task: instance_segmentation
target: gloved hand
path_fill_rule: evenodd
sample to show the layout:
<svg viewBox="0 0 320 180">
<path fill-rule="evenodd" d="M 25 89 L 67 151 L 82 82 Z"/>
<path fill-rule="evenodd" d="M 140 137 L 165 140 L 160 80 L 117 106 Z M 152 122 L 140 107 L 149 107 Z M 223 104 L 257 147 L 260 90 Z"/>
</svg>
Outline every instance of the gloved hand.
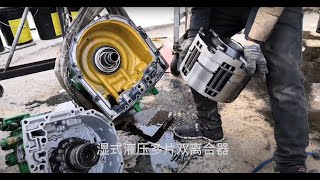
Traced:
<svg viewBox="0 0 320 180">
<path fill-rule="evenodd" d="M 245 45 L 244 48 L 244 57 L 248 63 L 247 69 L 246 69 L 249 74 L 259 78 L 261 78 L 265 80 L 265 76 L 268 72 L 267 66 L 267 62 L 260 48 L 260 45 L 258 44 L 252 44 L 248 45 Z"/>
<path fill-rule="evenodd" d="M 183 41 L 180 45 L 181 53 L 180 51 L 179 58 L 178 67 L 178 69 L 182 61 L 185 57 L 188 52 L 189 49 L 194 39 L 194 37 L 191 37 Z"/>
</svg>

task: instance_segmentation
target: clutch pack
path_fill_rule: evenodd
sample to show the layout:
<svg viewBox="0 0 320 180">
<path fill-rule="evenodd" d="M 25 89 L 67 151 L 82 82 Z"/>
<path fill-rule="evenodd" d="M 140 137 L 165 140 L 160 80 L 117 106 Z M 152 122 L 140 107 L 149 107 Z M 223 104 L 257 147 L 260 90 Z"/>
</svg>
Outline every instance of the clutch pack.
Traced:
<svg viewBox="0 0 320 180">
<path fill-rule="evenodd" d="M 190 47 L 188 52 L 180 65 L 179 70 L 184 80 L 195 90 L 202 95 L 214 101 L 228 103 L 234 101 L 252 77 L 246 71 L 247 63 L 243 56 L 243 49 L 240 44 L 228 38 L 221 38 L 213 31 L 208 31 L 202 28 L 201 28 Z"/>
<path fill-rule="evenodd" d="M 109 118 L 112 120 L 128 110 L 147 93 L 153 89 L 156 82 L 158 82 L 168 67 L 167 63 L 141 27 L 136 27 L 134 23 L 129 19 L 122 16 L 114 15 L 105 15 L 87 25 L 73 37 L 70 44 L 68 68 L 70 81 L 71 86 L 75 87 L 77 92 L 72 96 L 77 96 L 78 102 L 81 106 L 89 109 L 95 106 Z"/>
</svg>

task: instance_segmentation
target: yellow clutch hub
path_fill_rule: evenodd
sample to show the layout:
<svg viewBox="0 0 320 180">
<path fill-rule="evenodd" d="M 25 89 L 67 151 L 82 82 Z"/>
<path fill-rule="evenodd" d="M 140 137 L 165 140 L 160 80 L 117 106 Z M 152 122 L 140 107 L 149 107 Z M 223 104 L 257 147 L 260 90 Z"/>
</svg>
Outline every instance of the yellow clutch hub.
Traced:
<svg viewBox="0 0 320 180">
<path fill-rule="evenodd" d="M 71 44 L 70 51 L 70 68 L 75 76 L 71 77 L 75 83 L 80 85 L 86 93 L 90 94 L 93 102 L 107 115 L 112 119 L 115 118 L 125 111 L 132 107 L 137 100 L 144 95 L 146 91 L 154 87 L 154 85 L 161 77 L 169 66 L 141 27 L 136 27 L 132 21 L 121 16 L 116 16 L 110 15 L 101 18 L 89 24 L 75 36 L 74 40 Z"/>
</svg>

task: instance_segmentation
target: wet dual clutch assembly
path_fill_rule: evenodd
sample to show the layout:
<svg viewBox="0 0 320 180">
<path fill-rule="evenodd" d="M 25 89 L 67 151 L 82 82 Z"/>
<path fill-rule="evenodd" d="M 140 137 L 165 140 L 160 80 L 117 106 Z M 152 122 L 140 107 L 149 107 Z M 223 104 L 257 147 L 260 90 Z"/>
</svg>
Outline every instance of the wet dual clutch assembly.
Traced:
<svg viewBox="0 0 320 180">
<path fill-rule="evenodd" d="M 253 77 L 246 72 L 247 63 L 243 56 L 243 49 L 241 45 L 229 38 L 221 38 L 213 31 L 208 31 L 202 28 L 196 36 L 180 66 L 179 69 L 181 75 L 194 90 L 206 97 L 217 102 L 229 103 L 235 100 L 240 93 L 250 80 Z"/>
</svg>

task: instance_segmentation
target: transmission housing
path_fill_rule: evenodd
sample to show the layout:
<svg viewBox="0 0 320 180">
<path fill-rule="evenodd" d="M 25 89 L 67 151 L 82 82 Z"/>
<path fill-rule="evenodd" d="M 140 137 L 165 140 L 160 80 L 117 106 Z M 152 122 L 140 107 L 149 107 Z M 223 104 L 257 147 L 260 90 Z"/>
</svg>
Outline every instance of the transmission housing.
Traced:
<svg viewBox="0 0 320 180">
<path fill-rule="evenodd" d="M 106 15 L 90 23 L 74 36 L 70 44 L 68 69 L 70 72 L 69 77 L 71 86 L 74 86 L 81 95 L 81 98 L 77 98 L 80 105 L 88 109 L 95 106 L 105 114 L 109 119 L 113 120 L 128 110 L 147 93 L 153 88 L 163 75 L 168 67 L 167 63 L 145 32 L 141 27 L 137 27 L 131 20 L 122 16 L 112 15 Z M 81 99 L 85 101 L 81 103 Z"/>
</svg>

